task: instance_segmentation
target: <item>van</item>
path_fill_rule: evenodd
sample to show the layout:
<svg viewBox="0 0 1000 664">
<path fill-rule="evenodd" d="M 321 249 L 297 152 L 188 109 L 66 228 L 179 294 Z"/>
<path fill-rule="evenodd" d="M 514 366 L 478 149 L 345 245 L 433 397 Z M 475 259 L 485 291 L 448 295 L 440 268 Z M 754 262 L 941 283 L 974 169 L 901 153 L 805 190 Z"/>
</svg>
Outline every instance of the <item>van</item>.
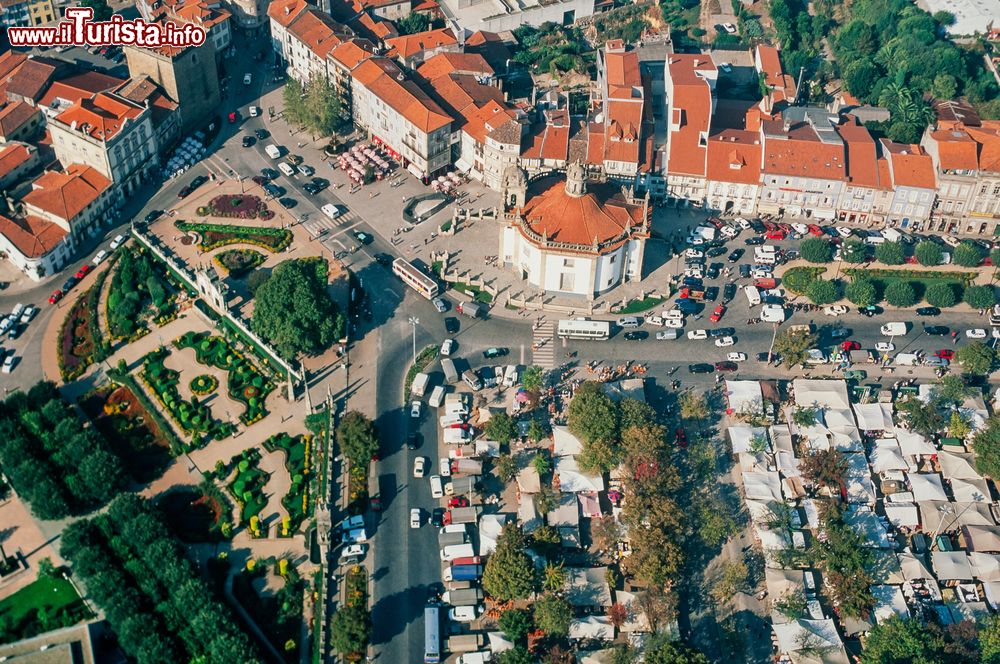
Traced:
<svg viewBox="0 0 1000 664">
<path fill-rule="evenodd" d="M 893 360 L 896 365 L 901 366 L 914 366 L 919 364 L 919 353 L 898 353 Z"/>
<path fill-rule="evenodd" d="M 453 360 L 446 358 L 441 360 L 441 364 L 446 380 L 449 384 L 453 384 L 457 382 L 459 378 L 459 375 L 455 367 Z"/>
<path fill-rule="evenodd" d="M 461 532 L 451 532 L 441 533 L 439 536 L 439 546 L 446 547 L 468 543 L 468 535 L 463 531 Z"/>
<path fill-rule="evenodd" d="M 903 322 L 890 322 L 881 326 L 880 331 L 883 336 L 905 336 L 907 333 L 907 323 Z"/>
<path fill-rule="evenodd" d="M 273 159 L 278 159 L 281 155 L 281 150 L 275 144 L 270 144 L 265 147 L 265 153 Z"/>
<path fill-rule="evenodd" d="M 459 445 L 465 443 L 470 437 L 468 430 L 460 428 L 454 428 L 450 427 L 443 430 L 443 438 L 445 443 L 451 445 Z"/>
<path fill-rule="evenodd" d="M 684 312 L 676 309 L 670 310 L 664 310 L 661 314 L 662 318 L 667 319 L 684 319 L 685 317 Z"/>
<path fill-rule="evenodd" d="M 518 377 L 518 369 L 516 365 L 510 365 L 506 367 L 503 379 L 503 385 L 508 388 L 513 387 L 517 383 Z"/>
<path fill-rule="evenodd" d="M 457 424 L 463 424 L 464 421 L 461 415 L 455 414 L 446 414 L 439 417 L 440 428 L 445 429 Z"/>
<path fill-rule="evenodd" d="M 328 203 L 323 205 L 321 209 L 326 216 L 332 220 L 338 218 L 341 214 L 341 210 L 337 206 Z"/>
<path fill-rule="evenodd" d="M 440 559 L 445 562 L 449 562 L 457 558 L 476 555 L 472 543 L 465 543 L 463 544 L 445 546 L 440 553 Z"/>
<path fill-rule="evenodd" d="M 904 236 L 901 232 L 895 229 L 891 228 L 887 228 L 881 231 L 882 235 L 886 240 L 894 242 L 901 242 Z"/>
<path fill-rule="evenodd" d="M 428 399 L 428 403 L 430 407 L 438 408 L 442 405 L 445 395 L 445 388 L 442 386 L 435 386 L 432 391 L 430 396 Z"/>
<path fill-rule="evenodd" d="M 774 265 L 777 259 L 776 254 L 770 253 L 759 253 L 755 252 L 754 259 L 755 263 L 763 265 Z"/>
<path fill-rule="evenodd" d="M 429 478 L 432 498 L 439 499 L 444 497 L 444 491 L 442 479 L 439 475 L 433 475 Z"/>
<path fill-rule="evenodd" d="M 281 162 L 278 166 L 278 170 L 282 172 L 285 175 L 290 177 L 294 175 L 298 170 L 292 165 L 286 162 Z"/>
<path fill-rule="evenodd" d="M 618 319 L 617 323 L 619 327 L 626 328 L 626 329 L 639 327 L 642 322 L 640 318 L 633 316 L 626 316 Z"/>
<path fill-rule="evenodd" d="M 886 241 L 886 238 L 881 235 L 870 234 L 864 241 L 867 244 L 875 246 L 882 244 Z"/>
<path fill-rule="evenodd" d="M 462 373 L 462 380 L 474 391 L 479 391 L 483 388 L 482 382 L 476 374 L 470 369 Z"/>
<path fill-rule="evenodd" d="M 759 305 L 761 301 L 759 292 L 757 288 L 753 286 L 745 286 L 744 291 L 750 307 Z"/>
</svg>

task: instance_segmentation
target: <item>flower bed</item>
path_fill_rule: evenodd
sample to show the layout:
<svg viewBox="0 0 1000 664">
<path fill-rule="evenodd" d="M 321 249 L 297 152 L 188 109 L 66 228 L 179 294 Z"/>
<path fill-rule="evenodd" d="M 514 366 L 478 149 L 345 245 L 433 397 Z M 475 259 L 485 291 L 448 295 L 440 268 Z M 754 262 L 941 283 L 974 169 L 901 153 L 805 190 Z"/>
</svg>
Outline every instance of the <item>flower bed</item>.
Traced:
<svg viewBox="0 0 1000 664">
<path fill-rule="evenodd" d="M 79 296 L 70 309 L 60 331 L 60 353 L 58 358 L 61 375 L 64 381 L 72 380 L 81 376 L 92 363 L 96 345 L 92 333 L 94 328 L 91 324 L 91 319 L 96 316 L 96 310 L 89 308 L 89 289 Z"/>
<path fill-rule="evenodd" d="M 262 445 L 270 453 L 280 449 L 285 452 L 285 465 L 292 483 L 288 492 L 280 501 L 288 512 L 290 522 L 287 534 L 279 531 L 279 536 L 290 536 L 297 531 L 300 525 L 311 516 L 310 487 L 310 461 L 312 440 L 310 436 L 290 436 L 284 432 L 268 438 Z"/>
<path fill-rule="evenodd" d="M 191 392 L 197 395 L 202 396 L 213 393 L 218 386 L 218 381 L 214 376 L 203 374 L 192 379 L 189 385 Z"/>
<path fill-rule="evenodd" d="M 292 233 L 287 229 L 239 226 L 178 221 L 175 225 L 180 231 L 200 233 L 201 241 L 198 246 L 201 250 L 206 251 L 230 244 L 251 244 L 260 246 L 272 252 L 278 252 L 284 249 L 291 243 Z"/>
<path fill-rule="evenodd" d="M 212 199 L 205 208 L 208 215 L 229 218 L 251 219 L 255 218 L 268 211 L 266 204 L 257 196 L 246 194 L 238 195 L 221 195 Z"/>
<path fill-rule="evenodd" d="M 228 274 L 232 278 L 237 279 L 241 278 L 260 265 L 265 261 L 265 256 L 259 252 L 251 249 L 240 248 L 228 250 L 221 252 L 214 257 L 214 262 Z"/>
<path fill-rule="evenodd" d="M 177 295 L 181 288 L 179 282 L 170 272 L 152 253 L 141 247 L 124 247 L 116 254 L 117 259 L 106 302 L 106 310 L 109 333 L 114 340 L 133 341 L 149 333 L 149 323 L 153 322 L 161 326 L 175 317 Z"/>
<path fill-rule="evenodd" d="M 240 457 L 233 458 L 237 470 L 235 479 L 226 487 L 240 506 L 240 525 L 249 525 L 253 517 L 258 516 L 266 506 L 267 499 L 262 492 L 270 476 L 258 467 L 260 453 L 254 448 L 246 450 Z M 258 524 L 261 536 L 266 536 L 266 527 L 262 524 Z"/>
<path fill-rule="evenodd" d="M 228 393 L 230 397 L 244 404 L 245 410 L 241 417 L 241 421 L 248 426 L 260 420 L 268 414 L 265 405 L 266 397 L 274 388 L 273 384 L 244 356 L 222 337 L 210 336 L 206 333 L 195 333 L 190 331 L 173 342 L 176 348 L 194 348 L 197 362 L 209 366 L 213 366 L 228 372 Z"/>
<path fill-rule="evenodd" d="M 180 453 L 180 448 L 174 449 L 171 443 L 172 433 L 163 432 L 156 419 L 129 387 L 123 385 L 94 391 L 84 396 L 80 402 L 82 408 L 122 461 L 130 475 L 136 482 L 147 483 L 160 477 L 173 458 L 173 452 Z"/>
<path fill-rule="evenodd" d="M 185 433 L 190 435 L 205 434 L 211 438 L 220 439 L 232 434 L 233 428 L 232 423 L 216 421 L 208 407 L 197 402 L 196 397 L 189 401 L 182 399 L 177 388 L 179 373 L 165 367 L 164 360 L 169 354 L 168 349 L 158 349 L 145 356 L 140 376 L 143 381 L 155 395 L 164 409 Z"/>
</svg>

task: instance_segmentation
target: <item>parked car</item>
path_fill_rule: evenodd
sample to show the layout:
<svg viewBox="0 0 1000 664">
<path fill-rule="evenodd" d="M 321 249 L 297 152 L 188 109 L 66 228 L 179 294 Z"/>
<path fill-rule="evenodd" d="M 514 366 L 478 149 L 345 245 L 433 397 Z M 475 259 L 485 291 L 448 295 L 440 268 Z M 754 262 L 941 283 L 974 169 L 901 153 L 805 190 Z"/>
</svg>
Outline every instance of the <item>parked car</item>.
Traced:
<svg viewBox="0 0 1000 664">
<path fill-rule="evenodd" d="M 940 315 L 941 311 L 938 307 L 920 307 L 916 309 L 916 314 L 919 316 L 926 316 L 931 317 Z"/>
<path fill-rule="evenodd" d="M 735 338 L 731 336 L 725 336 L 715 340 L 715 345 L 718 347 L 728 347 L 733 346 L 736 342 Z"/>
<path fill-rule="evenodd" d="M 126 238 L 121 234 L 117 234 L 112 240 L 109 246 L 112 251 L 116 249 L 123 244 Z M 155 210 L 149 213 L 146 218 L 150 222 L 149 216 L 156 213 L 156 217 L 152 217 L 154 219 L 159 216 L 160 212 L 161 211 Z"/>
<path fill-rule="evenodd" d="M 422 516 L 420 508 L 412 508 L 410 511 L 410 527 L 416 529 L 421 527 L 422 523 Z"/>
<path fill-rule="evenodd" d="M 727 309 L 725 305 L 720 304 L 716 307 L 714 311 L 710 317 L 710 322 L 719 322 L 725 314 Z"/>
<path fill-rule="evenodd" d="M 633 341 L 638 340 L 643 340 L 649 337 L 649 333 L 645 331 L 628 331 L 623 334 L 625 340 Z"/>
<path fill-rule="evenodd" d="M 432 303 L 438 313 L 443 313 L 448 310 L 448 306 L 446 302 L 442 297 L 436 297 L 432 299 Z"/>
<path fill-rule="evenodd" d="M 688 365 L 688 372 L 694 374 L 711 373 L 715 371 L 715 367 L 711 364 L 705 363 L 697 363 Z"/>
<path fill-rule="evenodd" d="M 63 292 L 57 289 L 50 294 L 48 301 L 50 304 L 54 304 L 61 300 L 63 296 Z"/>
<path fill-rule="evenodd" d="M 736 248 L 728 255 L 727 260 L 731 263 L 735 263 L 745 254 L 745 250 L 741 248 Z"/>
<path fill-rule="evenodd" d="M 419 418 L 421 414 L 422 401 L 416 400 L 412 400 L 411 405 L 410 412 L 411 418 Z"/>
<path fill-rule="evenodd" d="M 441 344 L 440 350 L 440 354 L 444 356 L 450 356 L 454 350 L 456 343 L 454 339 L 448 338 Z"/>
<path fill-rule="evenodd" d="M 100 264 L 110 253 L 106 250 L 101 250 L 93 257 L 92 261 L 95 266 Z"/>
<path fill-rule="evenodd" d="M 715 364 L 715 370 L 721 372 L 730 372 L 737 371 L 739 367 L 735 362 L 729 361 L 721 361 L 716 363 Z"/>
<path fill-rule="evenodd" d="M 950 334 L 950 328 L 946 326 L 926 326 L 924 329 L 924 333 L 928 335 L 935 336 L 944 336 Z"/>
<path fill-rule="evenodd" d="M 80 268 L 75 274 L 75 278 L 79 280 L 83 279 L 88 273 L 94 269 L 92 264 L 83 264 Z"/>
<path fill-rule="evenodd" d="M 499 347 L 492 347 L 483 351 L 483 357 L 487 359 L 492 359 L 505 356 L 510 352 L 507 348 Z"/>
<path fill-rule="evenodd" d="M 966 330 L 965 334 L 967 338 L 972 339 L 984 339 L 988 337 L 986 330 L 981 328 L 975 328 Z"/>
<path fill-rule="evenodd" d="M 457 334 L 460 328 L 460 324 L 457 318 L 451 317 L 446 317 L 444 321 L 446 332 L 449 334 Z"/>
<path fill-rule="evenodd" d="M 416 478 L 423 478 L 426 474 L 426 470 L 427 462 L 426 458 L 422 456 L 419 456 L 414 459 L 413 476 Z"/>
<path fill-rule="evenodd" d="M 823 312 L 825 315 L 832 316 L 839 316 L 848 313 L 849 310 L 847 306 L 841 305 L 832 305 L 824 307 Z"/>
</svg>

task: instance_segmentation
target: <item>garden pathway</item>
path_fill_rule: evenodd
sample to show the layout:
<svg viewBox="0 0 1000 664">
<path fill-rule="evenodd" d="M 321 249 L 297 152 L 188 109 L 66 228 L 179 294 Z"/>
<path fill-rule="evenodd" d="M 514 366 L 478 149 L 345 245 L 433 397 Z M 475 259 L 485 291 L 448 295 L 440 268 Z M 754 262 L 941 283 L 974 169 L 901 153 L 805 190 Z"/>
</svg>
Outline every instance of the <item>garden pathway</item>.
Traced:
<svg viewBox="0 0 1000 664">
<path fill-rule="evenodd" d="M 209 407 L 214 417 L 242 426 L 239 419 L 245 409 L 244 405 L 228 395 L 228 372 L 213 366 L 198 363 L 195 350 L 191 348 L 178 349 L 171 345 L 171 353 L 164 361 L 165 367 L 179 372 L 180 376 L 177 387 L 182 399 L 189 400 L 193 397 L 197 396 L 199 402 Z M 195 377 L 204 374 L 212 375 L 218 382 L 216 389 L 207 395 L 196 395 L 191 391 L 190 384 Z"/>
<path fill-rule="evenodd" d="M 279 450 L 268 453 L 261 447 L 261 458 L 258 465 L 263 472 L 268 472 L 270 476 L 262 491 L 267 498 L 267 504 L 260 514 L 261 521 L 269 526 L 269 538 L 276 538 L 283 517 L 288 516 L 288 511 L 281 503 L 281 499 L 285 497 L 291 488 L 291 478 L 284 464 L 285 458 L 284 452 Z"/>
</svg>

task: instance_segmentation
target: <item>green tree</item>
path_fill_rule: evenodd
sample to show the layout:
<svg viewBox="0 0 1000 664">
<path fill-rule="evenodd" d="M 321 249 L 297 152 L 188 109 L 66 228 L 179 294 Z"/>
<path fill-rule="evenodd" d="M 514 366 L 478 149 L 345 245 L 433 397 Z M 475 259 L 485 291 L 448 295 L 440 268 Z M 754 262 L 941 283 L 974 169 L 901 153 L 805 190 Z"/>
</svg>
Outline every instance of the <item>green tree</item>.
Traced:
<svg viewBox="0 0 1000 664">
<path fill-rule="evenodd" d="M 547 562 L 542 573 L 542 586 L 544 590 L 551 592 L 556 592 L 562 590 L 566 582 L 567 577 L 565 567 L 561 562 L 559 563 Z"/>
<path fill-rule="evenodd" d="M 973 448 L 975 452 L 975 461 L 977 469 L 982 473 L 993 478 L 1000 478 L 1000 417 L 992 416 L 987 421 L 985 426 L 974 435 L 973 442 Z"/>
<path fill-rule="evenodd" d="M 856 278 L 845 287 L 845 297 L 854 304 L 860 307 L 866 307 L 874 304 L 877 300 L 877 290 L 872 282 L 863 278 Z"/>
<path fill-rule="evenodd" d="M 410 12 L 407 16 L 395 22 L 397 31 L 400 35 L 409 35 L 427 31 L 430 26 L 430 20 L 426 14 L 415 12 Z"/>
<path fill-rule="evenodd" d="M 885 300 L 890 305 L 902 308 L 908 308 L 913 306 L 917 300 L 916 294 L 913 286 L 910 282 L 904 281 L 892 281 L 886 287 L 884 293 Z"/>
<path fill-rule="evenodd" d="M 276 267 L 267 281 L 257 289 L 251 324 L 254 330 L 274 345 L 278 352 L 286 359 L 294 359 L 298 354 L 322 352 L 344 333 L 344 319 L 337 306 L 328 296 L 326 283 L 321 281 L 314 259 L 287 260 Z"/>
<path fill-rule="evenodd" d="M 915 248 L 914 255 L 918 263 L 925 266 L 937 266 L 941 264 L 943 259 L 943 253 L 941 248 L 937 243 L 927 240 L 918 243 Z"/>
<path fill-rule="evenodd" d="M 948 308 L 954 306 L 957 301 L 954 285 L 947 283 L 935 283 L 928 286 L 925 292 L 924 298 L 930 305 L 941 308 Z"/>
<path fill-rule="evenodd" d="M 526 598 L 535 590 L 536 576 L 533 562 L 526 552 L 526 538 L 520 525 L 509 521 L 503 527 L 497 539 L 495 552 L 488 558 L 481 582 L 485 591 L 502 602 Z"/>
<path fill-rule="evenodd" d="M 354 464 L 366 466 L 378 451 L 379 443 L 374 423 L 359 411 L 350 411 L 343 416 L 336 428 L 336 438 L 341 452 Z"/>
<path fill-rule="evenodd" d="M 633 398 L 624 398 L 619 402 L 620 418 L 620 427 L 622 431 L 632 427 L 648 427 L 654 425 L 657 419 L 657 415 L 655 409 L 647 403 Z"/>
<path fill-rule="evenodd" d="M 729 560 L 724 563 L 712 582 L 709 594 L 719 604 L 726 604 L 735 594 L 749 590 L 749 570 L 743 559 Z"/>
<path fill-rule="evenodd" d="M 514 458 L 509 454 L 503 454 L 498 457 L 496 464 L 497 473 L 502 482 L 507 483 L 511 482 L 517 476 L 518 470 L 517 464 Z"/>
<path fill-rule="evenodd" d="M 520 609 L 507 609 L 501 614 L 498 622 L 501 630 L 510 640 L 516 644 L 523 643 L 532 625 L 531 618 L 527 611 Z"/>
<path fill-rule="evenodd" d="M 284 109 L 284 115 L 294 123 L 301 126 L 305 124 L 307 115 L 305 101 L 305 92 L 300 82 L 294 78 L 289 78 L 285 85 L 283 93 Z"/>
<path fill-rule="evenodd" d="M 816 334 L 802 330 L 787 330 L 778 334 L 774 340 L 773 351 L 781 356 L 787 366 L 791 367 L 804 362 L 807 356 L 807 351 L 815 346 L 817 339 Z"/>
<path fill-rule="evenodd" d="M 979 641 L 981 652 L 981 660 L 983 664 L 996 664 L 1000 663 L 1000 619 L 995 614 L 987 617 L 982 620 L 979 626 Z"/>
<path fill-rule="evenodd" d="M 854 264 L 862 263 L 866 261 L 868 257 L 868 248 L 861 240 L 855 237 L 849 237 L 841 244 L 841 259 L 846 262 Z"/>
<path fill-rule="evenodd" d="M 499 412 L 491 415 L 484 428 L 484 433 L 487 439 L 495 441 L 503 445 L 509 443 L 517 434 L 516 424 L 512 417 L 504 412 Z"/>
<path fill-rule="evenodd" d="M 667 635 L 654 635 L 646 649 L 645 656 L 643 660 L 644 664 L 709 664 L 709 659 L 702 652 L 682 643 L 668 640 Z"/>
<path fill-rule="evenodd" d="M 949 436 L 955 438 L 964 439 L 972 429 L 968 421 L 962 415 L 959 411 L 953 411 L 949 422 L 948 433 Z"/>
<path fill-rule="evenodd" d="M 532 460 L 532 464 L 540 477 L 543 477 L 552 471 L 552 463 L 547 453 L 543 451 L 539 451 Z"/>
<path fill-rule="evenodd" d="M 622 459 L 622 449 L 618 443 L 602 438 L 591 440 L 583 440 L 582 452 L 576 457 L 580 468 L 586 471 L 600 474 L 612 470 Z"/>
<path fill-rule="evenodd" d="M 878 66 L 868 58 L 863 58 L 851 63 L 846 69 L 844 79 L 849 92 L 861 99 L 865 99 L 881 77 L 882 73 Z"/>
<path fill-rule="evenodd" d="M 534 502 L 537 512 L 542 515 L 547 515 L 555 510 L 559 506 L 560 494 L 551 486 L 547 484 L 543 484 L 540 488 L 539 492 L 534 495 Z"/>
<path fill-rule="evenodd" d="M 245 284 L 251 296 L 255 296 L 258 289 L 267 281 L 271 272 L 259 269 L 255 269 L 245 278 Z"/>
<path fill-rule="evenodd" d="M 889 265 L 899 265 L 905 263 L 905 255 L 903 247 L 901 243 L 892 241 L 887 241 L 876 247 L 875 252 L 875 257 L 877 261 Z"/>
<path fill-rule="evenodd" d="M 826 488 L 833 493 L 837 492 L 843 481 L 848 469 L 846 459 L 842 453 L 835 449 L 829 449 L 815 451 L 804 456 L 800 463 L 800 469 L 804 478 L 820 487 Z"/>
<path fill-rule="evenodd" d="M 828 240 L 818 237 L 809 237 L 801 242 L 800 249 L 801 257 L 805 260 L 812 263 L 821 264 L 829 263 L 832 259 L 834 252 L 834 247 Z"/>
<path fill-rule="evenodd" d="M 782 276 L 782 285 L 791 292 L 797 294 L 805 294 L 810 284 L 817 278 L 816 269 L 807 267 L 797 267 L 787 270 Z"/>
<path fill-rule="evenodd" d="M 1000 266 L 1000 248 L 995 248 L 990 251 L 989 256 L 992 264 L 995 268 Z"/>
<path fill-rule="evenodd" d="M 953 258 L 953 262 L 964 267 L 977 267 L 983 260 L 985 253 L 980 246 L 969 241 L 963 241 L 954 249 Z"/>
<path fill-rule="evenodd" d="M 705 419 L 709 416 L 709 411 L 705 396 L 702 392 L 690 391 L 682 394 L 679 400 L 681 419 L 688 421 L 700 421 Z"/>
<path fill-rule="evenodd" d="M 944 641 L 939 632 L 930 628 L 921 620 L 893 616 L 878 624 L 869 632 L 861 658 L 862 664 L 890 664 L 894 663 L 933 664 L 949 660 L 945 655 Z"/>
<path fill-rule="evenodd" d="M 345 656 L 364 652 L 367 647 L 371 631 L 371 620 L 369 612 L 366 607 L 354 604 L 348 604 L 337 609 L 334 614 L 330 626 L 330 645 L 338 652 Z"/>
<path fill-rule="evenodd" d="M 530 422 L 527 434 L 529 439 L 537 443 L 548 438 L 550 432 L 546 425 L 536 419 L 532 419 Z"/>
<path fill-rule="evenodd" d="M 973 341 L 957 349 L 954 360 L 959 363 L 966 374 L 985 375 L 991 372 L 996 360 L 996 351 L 991 347 L 978 341 Z"/>
<path fill-rule="evenodd" d="M 996 302 L 995 292 L 992 286 L 971 285 L 965 288 L 963 295 L 963 301 L 974 309 L 990 309 Z"/>
<path fill-rule="evenodd" d="M 544 386 L 546 374 L 545 370 L 540 367 L 532 365 L 526 368 L 523 372 L 521 381 L 525 390 L 532 392 L 540 392 Z"/>
<path fill-rule="evenodd" d="M 105 22 L 110 20 L 112 16 L 112 10 L 107 0 L 81 0 L 79 6 L 92 8 L 94 11 L 94 15 L 91 21 L 98 22 Z"/>
<path fill-rule="evenodd" d="M 948 100 L 954 97 L 957 91 L 958 86 L 958 82 L 955 77 L 949 74 L 939 74 L 934 80 L 930 91 L 933 97 L 940 100 Z"/>
<path fill-rule="evenodd" d="M 931 436 L 941 431 L 945 423 L 934 402 L 925 404 L 918 399 L 910 397 L 896 402 L 897 411 L 902 415 L 904 420 L 910 429 L 924 436 Z"/>
<path fill-rule="evenodd" d="M 563 597 L 552 594 L 545 594 L 534 603 L 534 620 L 536 627 L 552 637 L 563 638 L 569 634 L 569 627 L 572 620 L 572 607 Z"/>
<path fill-rule="evenodd" d="M 840 294 L 837 282 L 820 279 L 816 279 L 810 285 L 806 294 L 809 299 L 816 305 L 825 305 L 836 301 L 840 298 Z"/>
<path fill-rule="evenodd" d="M 792 417 L 793 422 L 798 426 L 803 427 L 809 427 L 815 424 L 818 418 L 818 412 L 816 408 L 805 406 L 798 406 L 794 411 Z"/>
<path fill-rule="evenodd" d="M 940 25 L 944 27 L 948 27 L 955 24 L 955 16 L 950 12 L 942 10 L 933 12 L 933 19 Z"/>
<path fill-rule="evenodd" d="M 534 664 L 534 659 L 524 645 L 516 645 L 514 648 L 500 652 L 496 657 L 497 664 Z"/>
<path fill-rule="evenodd" d="M 601 383 L 589 381 L 582 384 L 578 389 L 569 405 L 568 414 L 568 426 L 571 432 L 585 442 L 599 440 L 611 442 L 617 441 L 619 432 L 619 412 L 616 404 L 605 392 Z"/>
</svg>

